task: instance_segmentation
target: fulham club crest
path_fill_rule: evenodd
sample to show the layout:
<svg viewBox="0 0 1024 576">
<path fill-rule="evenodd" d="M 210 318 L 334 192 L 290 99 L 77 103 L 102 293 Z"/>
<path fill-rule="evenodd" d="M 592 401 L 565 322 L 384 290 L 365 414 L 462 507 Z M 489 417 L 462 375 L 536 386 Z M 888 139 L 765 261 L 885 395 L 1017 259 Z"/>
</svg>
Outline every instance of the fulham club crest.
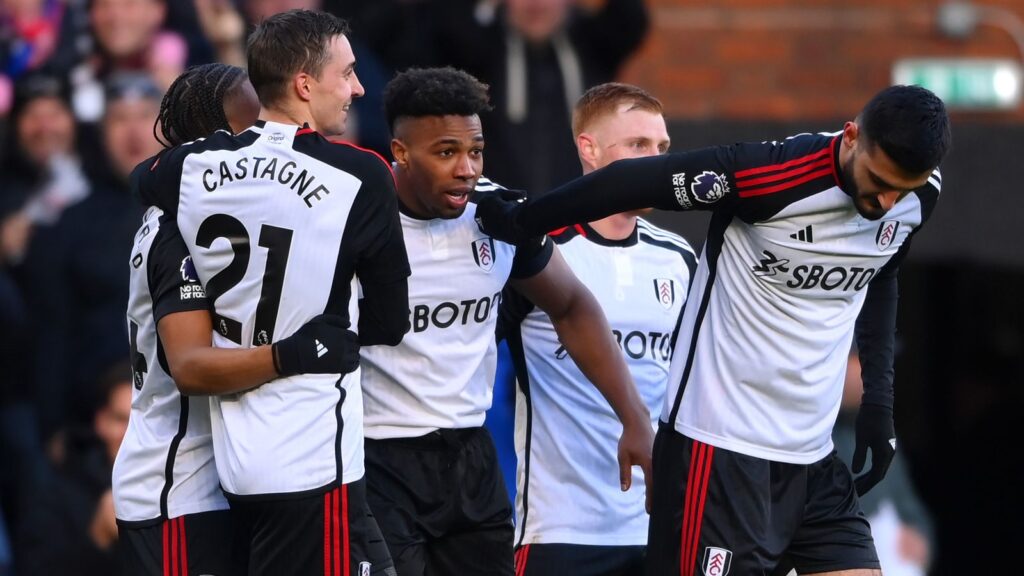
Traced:
<svg viewBox="0 0 1024 576">
<path fill-rule="evenodd" d="M 495 254 L 494 243 L 493 239 L 488 237 L 479 239 L 472 242 L 472 247 L 474 259 L 476 263 L 483 271 L 488 272 L 492 270 L 494 264 Z"/>
<path fill-rule="evenodd" d="M 654 280 L 655 297 L 664 308 L 669 309 L 673 306 L 675 299 L 675 285 L 672 279 L 658 278 Z"/>
<path fill-rule="evenodd" d="M 900 224 L 900 222 L 895 220 L 885 220 L 880 223 L 879 228 L 876 234 L 876 245 L 879 250 L 883 251 L 889 247 L 893 242 Z"/>
<path fill-rule="evenodd" d="M 731 564 L 732 552 L 726 549 L 715 547 L 706 547 L 702 565 L 705 576 L 726 576 L 730 570 Z"/>
</svg>

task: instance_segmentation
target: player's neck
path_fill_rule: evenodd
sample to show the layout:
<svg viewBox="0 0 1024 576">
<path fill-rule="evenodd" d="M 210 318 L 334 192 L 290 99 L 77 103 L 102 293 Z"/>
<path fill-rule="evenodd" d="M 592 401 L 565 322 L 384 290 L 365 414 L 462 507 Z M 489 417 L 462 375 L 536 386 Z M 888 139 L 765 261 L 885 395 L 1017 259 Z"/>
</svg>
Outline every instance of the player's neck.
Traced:
<svg viewBox="0 0 1024 576">
<path fill-rule="evenodd" d="M 314 131 L 318 130 L 312 117 L 307 111 L 293 110 L 286 106 L 280 106 L 276 107 L 262 107 L 258 118 L 264 121 L 301 126 L 308 124 Z"/>
<path fill-rule="evenodd" d="M 637 218 L 636 214 L 624 213 L 610 216 L 598 221 L 590 222 L 589 226 L 604 238 L 608 240 L 624 240 L 630 237 L 633 233 L 636 227 Z"/>
</svg>

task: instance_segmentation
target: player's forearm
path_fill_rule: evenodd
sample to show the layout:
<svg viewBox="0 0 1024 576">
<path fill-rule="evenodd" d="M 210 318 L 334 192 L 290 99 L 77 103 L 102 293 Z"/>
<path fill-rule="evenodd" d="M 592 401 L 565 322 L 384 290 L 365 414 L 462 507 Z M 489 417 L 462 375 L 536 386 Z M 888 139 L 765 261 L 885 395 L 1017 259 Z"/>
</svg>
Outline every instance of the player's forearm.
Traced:
<svg viewBox="0 0 1024 576">
<path fill-rule="evenodd" d="M 898 296 L 897 280 L 894 272 L 875 279 L 869 286 L 864 305 L 858 318 L 856 326 L 856 337 L 862 369 L 862 378 L 864 387 L 863 402 L 892 408 L 894 404 L 894 372 L 895 338 Z"/>
<path fill-rule="evenodd" d="M 359 340 L 361 346 L 380 345 L 396 346 L 411 327 L 408 303 L 408 284 L 404 278 L 399 281 L 376 284 L 363 284 L 364 297 L 359 301 L 360 312 L 359 323 Z"/>
<path fill-rule="evenodd" d="M 271 346 L 263 346 L 247 349 L 222 349 L 198 346 L 178 353 L 173 360 L 168 357 L 172 377 L 182 393 L 192 395 L 216 395 L 237 392 L 253 388 L 278 377 L 274 364 Z"/>
<path fill-rule="evenodd" d="M 590 292 L 574 297 L 572 305 L 562 314 L 552 318 L 553 326 L 566 350 L 583 373 L 606 399 L 624 426 L 639 425 L 650 427 L 650 415 L 638 392 L 601 308 Z"/>
<path fill-rule="evenodd" d="M 516 225 L 531 235 L 541 235 L 563 227 L 582 222 L 596 221 L 617 213 L 651 207 L 671 209 L 675 206 L 665 200 L 666 195 L 664 182 L 659 187 L 666 160 L 664 156 L 617 161 L 606 167 L 571 181 L 538 198 L 527 200 L 521 207 L 516 218 Z"/>
</svg>

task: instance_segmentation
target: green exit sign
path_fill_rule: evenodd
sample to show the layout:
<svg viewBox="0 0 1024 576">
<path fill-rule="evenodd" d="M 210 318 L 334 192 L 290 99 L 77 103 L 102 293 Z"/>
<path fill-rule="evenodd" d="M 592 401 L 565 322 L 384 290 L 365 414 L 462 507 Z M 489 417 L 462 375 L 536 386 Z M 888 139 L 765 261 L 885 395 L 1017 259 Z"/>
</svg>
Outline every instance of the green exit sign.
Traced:
<svg viewBox="0 0 1024 576">
<path fill-rule="evenodd" d="M 893 84 L 917 84 L 932 91 L 942 99 L 949 108 L 976 110 L 1001 110 L 1014 109 L 1020 105 L 1022 96 L 1021 67 L 1017 61 L 1005 59 L 953 58 L 916 58 L 897 61 L 893 68 Z"/>
</svg>

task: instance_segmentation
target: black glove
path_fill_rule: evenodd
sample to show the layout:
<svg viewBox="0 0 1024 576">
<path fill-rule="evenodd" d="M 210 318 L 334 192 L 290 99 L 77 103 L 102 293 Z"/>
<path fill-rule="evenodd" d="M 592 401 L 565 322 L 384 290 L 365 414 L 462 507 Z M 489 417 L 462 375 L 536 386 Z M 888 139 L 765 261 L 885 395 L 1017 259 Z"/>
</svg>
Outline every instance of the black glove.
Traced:
<svg viewBox="0 0 1024 576">
<path fill-rule="evenodd" d="M 348 322 L 336 315 L 323 314 L 313 318 L 292 335 L 272 345 L 275 370 L 282 376 L 288 376 L 296 374 L 346 374 L 355 370 L 359 364 L 359 343 L 358 336 L 348 328 Z"/>
<path fill-rule="evenodd" d="M 521 203 L 526 200 L 526 194 L 522 191 L 501 188 L 493 191 L 477 191 L 474 195 L 474 200 L 477 206 L 476 211 L 476 221 L 482 232 L 498 240 L 513 244 L 519 244 L 530 239 L 530 235 L 520 228 L 517 222 Z"/>
<path fill-rule="evenodd" d="M 894 457 L 896 448 L 896 439 L 892 408 L 871 404 L 862 404 L 856 419 L 855 428 L 856 441 L 852 464 L 852 471 L 857 474 L 864 468 L 868 447 L 871 451 L 871 468 L 865 473 L 855 478 L 855 487 L 858 495 L 864 495 L 884 477 Z"/>
</svg>

